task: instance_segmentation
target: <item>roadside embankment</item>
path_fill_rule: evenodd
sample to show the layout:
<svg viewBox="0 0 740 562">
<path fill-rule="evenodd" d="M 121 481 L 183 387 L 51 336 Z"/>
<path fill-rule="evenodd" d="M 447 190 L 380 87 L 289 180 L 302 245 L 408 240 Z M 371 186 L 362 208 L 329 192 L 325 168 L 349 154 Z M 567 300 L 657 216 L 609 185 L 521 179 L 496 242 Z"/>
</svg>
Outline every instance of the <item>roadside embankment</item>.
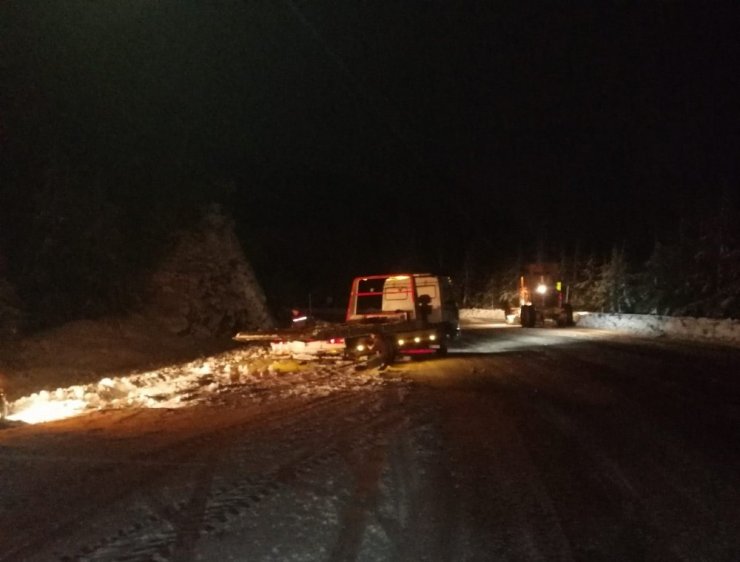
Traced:
<svg viewBox="0 0 740 562">
<path fill-rule="evenodd" d="M 506 321 L 505 311 L 501 309 L 471 308 L 464 308 L 460 310 L 460 319 L 463 320 L 481 321 L 492 322 L 502 322 Z"/>
<path fill-rule="evenodd" d="M 715 341 L 725 343 L 740 344 L 740 321 L 729 319 L 719 319 L 628 314 L 580 313 L 576 315 L 577 327 L 605 329 L 623 331 L 646 336 L 664 336 L 694 340 Z"/>
<path fill-rule="evenodd" d="M 703 341 L 712 341 L 736 345 L 740 345 L 740 320 L 665 316 L 651 315 L 594 313 L 575 311 L 574 318 L 577 326 L 583 328 L 605 329 L 625 332 L 648 337 L 669 337 Z M 469 308 L 460 310 L 460 319 L 469 325 L 508 322 L 504 311 L 500 309 Z"/>
</svg>

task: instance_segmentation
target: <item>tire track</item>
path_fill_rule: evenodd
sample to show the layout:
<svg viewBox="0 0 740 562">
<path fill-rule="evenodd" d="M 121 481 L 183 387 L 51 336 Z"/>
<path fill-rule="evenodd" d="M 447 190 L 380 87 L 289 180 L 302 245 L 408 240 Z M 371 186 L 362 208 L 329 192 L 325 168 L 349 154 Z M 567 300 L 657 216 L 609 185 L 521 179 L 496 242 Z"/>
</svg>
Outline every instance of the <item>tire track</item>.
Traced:
<svg viewBox="0 0 740 562">
<path fill-rule="evenodd" d="M 199 537 L 228 531 L 231 521 L 244 517 L 261 502 L 306 473 L 323 466 L 341 461 L 342 451 L 347 448 L 366 449 L 377 439 L 377 434 L 398 423 L 400 414 L 395 404 L 387 404 L 386 392 L 359 400 L 353 395 L 335 396 L 284 412 L 258 427 L 243 427 L 227 428 L 228 436 L 208 435 L 210 441 L 219 440 L 218 448 L 227 448 L 219 463 L 226 468 L 226 476 L 212 464 L 204 472 L 212 471 L 199 490 L 195 490 L 190 500 L 182 500 L 162 513 L 149 515 L 146 526 L 135 524 L 115 530 L 97 543 L 84 545 L 72 554 L 58 556 L 60 560 L 150 560 L 154 555 L 162 559 L 185 560 L 188 551 L 183 547 L 195 544 Z M 331 416 L 341 416 L 342 424 L 334 424 L 334 433 L 327 435 L 319 431 Z M 252 463 L 255 453 L 263 460 L 263 466 L 241 473 L 242 468 Z M 276 443 L 274 454 L 264 449 L 268 443 Z M 286 460 L 285 449 L 294 451 Z M 322 435 L 322 442 L 316 442 L 316 435 Z"/>
<path fill-rule="evenodd" d="M 199 429 L 197 434 L 187 436 L 176 441 L 143 453 L 136 454 L 122 461 L 104 461 L 98 465 L 86 467 L 81 476 L 75 475 L 66 480 L 56 480 L 55 486 L 66 491 L 65 497 L 75 498 L 74 510 L 51 513 L 42 498 L 31 503 L 20 519 L 15 519 L 13 525 L 20 531 L 13 534 L 12 540 L 6 540 L 0 560 L 15 560 L 21 557 L 30 556 L 43 545 L 64 537 L 81 527 L 81 522 L 89 519 L 107 505 L 124 499 L 134 491 L 151 488 L 166 481 L 169 475 L 180 466 L 191 467 L 200 465 L 209 452 L 249 430 L 256 423 L 254 419 L 232 421 L 228 426 L 213 429 Z M 299 406 L 279 407 L 260 418 L 259 423 L 280 427 L 280 420 L 287 416 L 309 416 L 316 410 L 333 408 L 337 402 L 351 400 L 351 396 L 337 394 L 315 398 Z M 119 536 L 138 532 L 144 527 L 138 523 L 115 533 Z M 112 489 L 99 485 L 107 481 L 117 482 L 117 486 Z M 94 490 L 95 499 L 88 498 L 90 488 Z M 39 528 L 39 521 L 47 521 L 43 528 Z M 83 549 L 80 559 L 85 556 L 88 549 Z M 153 523 L 150 517 L 149 526 Z"/>
<path fill-rule="evenodd" d="M 706 473 L 706 461 L 695 458 L 696 452 L 676 435 L 675 426 L 656 416 L 656 401 L 636 401 L 620 387 L 653 365 L 663 367 L 655 360 L 642 364 L 634 362 L 637 355 L 631 347 L 624 348 L 624 356 L 612 348 L 596 347 L 553 349 L 542 352 L 519 377 L 511 378 L 532 435 L 557 431 L 563 449 L 572 452 L 568 455 L 583 477 L 578 494 L 590 489 L 594 497 L 602 498 L 599 511 L 602 530 L 610 526 L 619 534 L 612 536 L 601 530 L 602 541 L 614 541 L 614 553 L 621 552 L 624 557 L 663 555 L 679 560 L 695 560 L 697 552 L 704 552 L 714 559 L 725 559 L 728 546 L 737 543 L 733 527 L 716 513 L 719 507 L 728 519 L 738 521 L 737 507 L 728 510 L 729 502 L 706 502 L 716 487 L 712 482 L 719 475 Z M 571 528 L 572 541 L 587 548 L 583 537 L 578 537 L 585 531 Z M 711 529 L 714 540 L 708 543 L 697 534 L 696 529 Z M 569 494 L 561 509 L 573 503 L 573 494 Z M 658 380 L 650 388 L 661 387 L 667 382 Z"/>
</svg>

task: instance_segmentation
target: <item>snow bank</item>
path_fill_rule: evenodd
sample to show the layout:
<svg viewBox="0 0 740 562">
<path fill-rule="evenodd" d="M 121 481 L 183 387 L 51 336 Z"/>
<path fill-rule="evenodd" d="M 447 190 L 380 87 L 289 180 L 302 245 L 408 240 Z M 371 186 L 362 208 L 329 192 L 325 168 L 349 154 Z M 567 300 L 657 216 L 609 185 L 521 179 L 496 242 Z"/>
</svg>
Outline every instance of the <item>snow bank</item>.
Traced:
<svg viewBox="0 0 740 562">
<path fill-rule="evenodd" d="M 700 340 L 711 340 L 726 343 L 740 344 L 740 322 L 736 320 L 661 316 L 647 315 L 590 313 L 592 314 L 578 315 L 576 324 L 580 327 L 618 330 L 648 336 L 664 336 Z"/>
<path fill-rule="evenodd" d="M 506 319 L 505 311 L 502 309 L 492 309 L 470 308 L 460 309 L 460 319 L 467 320 L 472 320 L 505 321 Z"/>
<path fill-rule="evenodd" d="M 695 340 L 716 341 L 724 343 L 740 344 L 740 321 L 736 320 L 627 314 L 607 314 L 576 311 L 573 316 L 577 326 L 584 328 L 592 328 L 622 331 L 647 336 L 665 336 Z M 508 321 L 502 309 L 490 309 L 469 308 L 460 310 L 460 319 L 472 322 L 501 322 Z"/>
<path fill-rule="evenodd" d="M 177 408 L 217 399 L 219 394 L 226 391 L 239 392 L 242 396 L 255 398 L 260 401 L 299 396 L 323 396 L 339 390 L 366 390 L 384 382 L 374 369 L 358 370 L 352 362 L 337 358 L 328 361 L 324 356 L 327 349 L 298 342 L 293 346 L 287 343 L 284 349 L 265 350 L 260 348 L 245 347 L 204 359 L 141 373 L 123 373 L 119 376 L 102 378 L 96 383 L 39 391 L 10 403 L 8 420 L 12 422 L 37 423 L 61 419 L 95 410 L 115 408 Z"/>
</svg>

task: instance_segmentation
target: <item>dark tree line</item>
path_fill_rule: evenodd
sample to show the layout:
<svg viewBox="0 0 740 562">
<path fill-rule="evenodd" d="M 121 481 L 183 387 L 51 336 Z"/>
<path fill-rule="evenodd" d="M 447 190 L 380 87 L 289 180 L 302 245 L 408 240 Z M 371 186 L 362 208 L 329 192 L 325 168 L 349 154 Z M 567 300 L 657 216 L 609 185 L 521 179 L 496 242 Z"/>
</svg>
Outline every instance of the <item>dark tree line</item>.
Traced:
<svg viewBox="0 0 740 562">
<path fill-rule="evenodd" d="M 167 248 L 173 229 L 187 227 L 204 206 L 217 201 L 236 218 L 243 244 L 267 288 L 282 299 L 305 294 L 338 278 L 343 292 L 351 274 L 388 265 L 367 262 L 375 243 L 369 236 L 354 236 L 342 222 L 350 215 L 358 232 L 374 229 L 371 218 L 411 189 L 398 190 L 399 178 L 385 169 L 409 159 L 394 140 L 387 142 L 387 128 L 352 91 L 312 34 L 286 3 L 252 3 L 235 0 L 214 3 L 137 0 L 118 2 L 16 0 L 0 3 L 0 278 L 15 289 L 4 301 L 21 302 L 29 326 L 51 325 L 77 317 L 125 310 L 136 304 L 140 280 Z M 405 218 L 392 210 L 384 222 L 406 227 Z M 361 264 L 347 264 L 339 276 L 337 269 L 357 256 Z M 355 193 L 373 193 L 359 205 Z M 402 209 L 421 203 L 406 200 L 397 206 Z"/>
<path fill-rule="evenodd" d="M 377 271 L 420 269 L 459 274 L 465 304 L 494 304 L 514 291 L 517 263 L 492 272 L 489 263 L 505 263 L 515 237 L 558 231 L 571 248 L 581 229 L 600 227 L 599 248 L 609 245 L 608 232 L 630 205 L 638 209 L 642 233 L 659 227 L 643 219 L 661 209 L 654 222 L 671 222 L 688 187 L 704 170 L 734 178 L 733 136 L 715 123 L 731 125 L 730 110 L 714 101 L 725 79 L 690 103 L 673 92 L 689 95 L 702 76 L 703 57 L 692 62 L 686 88 L 660 82 L 663 57 L 684 61 L 684 54 L 702 52 L 677 29 L 655 22 L 633 46 L 619 23 L 597 48 L 590 35 L 568 34 L 569 18 L 549 18 L 545 12 L 530 14 L 554 39 L 573 35 L 574 58 L 538 59 L 539 47 L 511 42 L 505 32 L 518 27 L 519 14 L 492 10 L 490 20 L 474 18 L 483 42 L 470 32 L 473 15 L 447 3 L 213 2 L 128 0 L 12 0 L 0 3 L 0 318 L 16 318 L 21 309 L 28 327 L 46 326 L 75 318 L 128 310 L 137 304 L 142 279 L 168 248 L 173 231 L 193 223 L 205 205 L 217 201 L 236 218 L 240 239 L 269 297 L 303 299 L 328 287 L 327 296 L 342 298 L 352 276 Z M 572 252 L 563 259 L 572 272 L 574 293 L 589 308 L 662 312 L 728 310 L 734 303 L 737 274 L 737 212 L 726 210 L 720 219 L 684 221 L 673 237 L 658 237 L 648 263 L 619 247 L 611 254 Z M 645 65 L 624 70 L 600 62 L 578 72 L 582 84 L 558 83 L 578 100 L 577 111 L 554 112 L 548 93 L 553 69 L 566 76 L 580 59 L 612 48 L 612 39 L 647 55 Z M 636 75 L 653 102 L 636 108 L 633 92 L 610 87 Z M 595 14 L 580 13 L 594 37 L 602 37 Z M 608 104 L 589 113 L 584 104 L 608 92 Z M 682 37 L 677 53 L 664 52 L 655 45 L 671 45 L 674 34 Z M 528 204 L 528 212 L 509 212 L 513 196 Z M 626 124 L 626 134 L 614 160 L 612 141 Z M 629 170 L 627 164 L 644 156 L 652 165 Z M 645 121 L 657 137 L 643 144 Z M 710 43 L 727 61 L 723 42 Z M 563 142 L 564 122 L 571 128 L 570 142 Z M 542 88 L 532 86 L 540 75 L 548 77 Z M 676 167 L 676 146 L 686 165 Z M 491 51 L 501 54 L 489 68 Z M 686 106 L 696 126 L 688 127 Z M 608 189 L 588 189 L 606 181 Z"/>
<path fill-rule="evenodd" d="M 624 246 L 617 245 L 606 255 L 592 254 L 584 255 L 578 250 L 560 254 L 560 269 L 563 280 L 569 287 L 571 302 L 577 309 L 615 313 L 627 313 L 726 318 L 740 318 L 740 211 L 729 190 L 725 190 L 715 213 L 683 219 L 671 235 L 655 239 L 649 257 L 645 260 L 632 260 Z M 468 284 L 464 305 L 472 306 L 493 307 L 510 307 L 516 304 L 518 279 L 523 261 L 520 257 L 488 275 L 479 275 L 477 282 Z"/>
<path fill-rule="evenodd" d="M 0 162 L 0 279 L 4 281 L 4 301 L 17 303 L 4 309 L 6 318 L 22 307 L 25 326 L 32 328 L 56 324 L 72 319 L 130 310 L 140 297 L 141 280 L 167 249 L 174 231 L 194 222 L 208 202 L 228 202 L 231 190 L 214 158 L 227 144 L 213 141 L 218 132 L 232 142 L 235 128 L 223 126 L 239 103 L 230 89 L 217 93 L 214 49 L 228 46 L 237 34 L 227 26 L 231 13 L 188 4 L 177 10 L 174 4 L 51 2 L 6 2 L 0 8 Z M 222 45 L 209 44 L 200 36 L 211 29 L 192 25 L 199 18 L 221 31 Z M 243 4 L 235 2 L 230 5 L 238 11 Z"/>
</svg>

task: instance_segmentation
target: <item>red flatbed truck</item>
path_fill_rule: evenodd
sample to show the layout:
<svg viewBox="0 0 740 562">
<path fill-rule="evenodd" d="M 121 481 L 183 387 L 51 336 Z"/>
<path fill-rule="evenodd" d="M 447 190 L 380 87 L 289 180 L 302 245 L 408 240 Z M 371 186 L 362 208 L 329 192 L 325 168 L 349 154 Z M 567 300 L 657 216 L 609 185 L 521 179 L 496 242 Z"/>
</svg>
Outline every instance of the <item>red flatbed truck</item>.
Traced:
<svg viewBox="0 0 740 562">
<path fill-rule="evenodd" d="M 453 292 L 452 282 L 449 277 L 425 273 L 409 273 L 361 276 L 352 281 L 344 323 L 318 325 L 301 329 L 280 330 L 268 333 L 252 332 L 241 332 L 233 338 L 238 341 L 328 341 L 344 343 L 343 354 L 349 358 L 358 360 L 375 356 L 387 365 L 400 355 L 446 354 L 448 342 L 459 335 L 459 315 Z"/>
</svg>

